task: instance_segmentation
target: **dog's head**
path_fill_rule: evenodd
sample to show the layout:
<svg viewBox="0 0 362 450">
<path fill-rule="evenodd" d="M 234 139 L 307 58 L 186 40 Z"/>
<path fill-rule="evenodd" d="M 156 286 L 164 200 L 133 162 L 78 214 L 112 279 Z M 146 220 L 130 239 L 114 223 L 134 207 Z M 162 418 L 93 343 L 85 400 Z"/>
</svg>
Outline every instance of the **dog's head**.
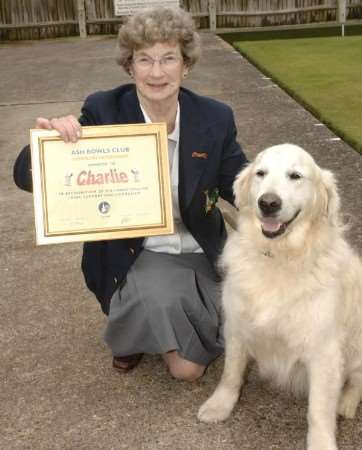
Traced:
<svg viewBox="0 0 362 450">
<path fill-rule="evenodd" d="M 332 225 L 337 223 L 339 204 L 339 199 L 333 174 L 326 170 L 319 168 L 311 156 L 300 147 L 290 144 L 283 144 L 268 148 L 259 154 L 253 163 L 252 163 L 238 175 L 234 183 L 235 203 L 242 214 L 247 212 L 257 224 L 265 238 L 271 239 L 280 237 L 289 233 L 298 226 L 318 220 L 325 220 Z"/>
</svg>

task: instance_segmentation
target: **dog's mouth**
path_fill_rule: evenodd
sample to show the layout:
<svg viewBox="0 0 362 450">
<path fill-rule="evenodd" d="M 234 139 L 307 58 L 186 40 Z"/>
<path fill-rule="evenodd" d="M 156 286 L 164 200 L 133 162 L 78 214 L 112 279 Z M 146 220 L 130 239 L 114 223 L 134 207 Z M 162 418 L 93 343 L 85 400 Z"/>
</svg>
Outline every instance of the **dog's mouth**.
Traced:
<svg viewBox="0 0 362 450">
<path fill-rule="evenodd" d="M 281 235 L 285 232 L 289 225 L 296 219 L 300 212 L 299 209 L 294 216 L 289 221 L 285 222 L 280 222 L 277 218 L 269 216 L 263 217 L 261 220 L 261 224 L 262 232 L 264 236 L 271 239 Z"/>
</svg>

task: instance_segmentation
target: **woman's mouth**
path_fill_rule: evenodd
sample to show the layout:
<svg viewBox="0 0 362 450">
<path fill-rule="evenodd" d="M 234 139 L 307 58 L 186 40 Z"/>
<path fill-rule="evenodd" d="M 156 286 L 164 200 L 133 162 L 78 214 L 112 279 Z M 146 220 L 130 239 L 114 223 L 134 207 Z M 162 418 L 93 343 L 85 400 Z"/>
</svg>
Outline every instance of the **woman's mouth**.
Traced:
<svg viewBox="0 0 362 450">
<path fill-rule="evenodd" d="M 148 83 L 148 87 L 152 89 L 153 90 L 160 90 L 164 89 L 167 85 L 167 83 L 157 84 L 152 83 Z"/>
</svg>

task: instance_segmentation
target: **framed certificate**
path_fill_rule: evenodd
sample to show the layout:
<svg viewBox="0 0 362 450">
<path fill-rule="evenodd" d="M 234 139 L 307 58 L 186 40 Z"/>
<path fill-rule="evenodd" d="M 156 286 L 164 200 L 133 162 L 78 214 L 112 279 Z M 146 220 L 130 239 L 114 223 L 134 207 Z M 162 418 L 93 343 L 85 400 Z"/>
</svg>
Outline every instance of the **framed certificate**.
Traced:
<svg viewBox="0 0 362 450">
<path fill-rule="evenodd" d="M 82 138 L 75 143 L 64 143 L 56 131 L 34 129 L 30 131 L 36 238 L 37 245 L 81 241 L 89 241 L 173 234 L 172 202 L 169 169 L 166 124 L 151 124 L 119 125 L 83 127 Z"/>
</svg>

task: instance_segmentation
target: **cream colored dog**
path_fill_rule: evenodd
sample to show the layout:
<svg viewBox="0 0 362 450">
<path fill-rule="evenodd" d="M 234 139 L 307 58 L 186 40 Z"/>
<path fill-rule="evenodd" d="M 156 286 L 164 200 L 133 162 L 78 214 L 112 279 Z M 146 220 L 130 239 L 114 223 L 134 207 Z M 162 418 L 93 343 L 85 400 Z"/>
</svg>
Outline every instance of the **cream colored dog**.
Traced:
<svg viewBox="0 0 362 450">
<path fill-rule="evenodd" d="M 308 395 L 308 425 L 307 450 L 336 450 L 335 428 L 337 412 L 348 419 L 354 416 L 362 395 L 362 263 L 344 239 L 344 230 L 339 217 L 339 200 L 333 175 L 328 171 L 320 169 L 309 154 L 295 145 L 285 144 L 268 148 L 257 156 L 256 160 L 240 173 L 233 186 L 238 210 L 238 229 L 228 239 L 222 260 L 226 273 L 223 291 L 223 306 L 225 314 L 225 365 L 221 380 L 213 395 L 201 406 L 197 417 L 203 422 L 215 422 L 225 420 L 230 414 L 238 399 L 248 359 L 256 360 L 261 375 L 270 378 L 279 386 L 286 386 L 297 392 L 307 391 Z"/>
</svg>

